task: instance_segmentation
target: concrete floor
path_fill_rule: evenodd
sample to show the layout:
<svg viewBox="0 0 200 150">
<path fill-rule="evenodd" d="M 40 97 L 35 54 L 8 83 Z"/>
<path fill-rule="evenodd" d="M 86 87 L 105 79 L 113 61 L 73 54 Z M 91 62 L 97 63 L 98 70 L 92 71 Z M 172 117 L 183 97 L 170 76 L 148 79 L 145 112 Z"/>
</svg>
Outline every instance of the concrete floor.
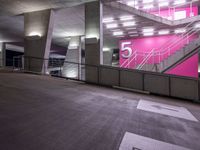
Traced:
<svg viewBox="0 0 200 150">
<path fill-rule="evenodd" d="M 147 112 L 137 109 L 138 100 L 143 99 L 187 108 L 199 121 L 200 119 L 200 105 L 190 102 L 163 97 L 146 95 L 106 88 L 77 82 L 69 81 L 62 79 L 27 74 L 13 73 L 0 73 L 0 150 L 118 150 L 121 142 L 125 133 L 128 132 L 165 142 L 196 150 L 200 150 L 200 123 L 154 113 Z"/>
</svg>

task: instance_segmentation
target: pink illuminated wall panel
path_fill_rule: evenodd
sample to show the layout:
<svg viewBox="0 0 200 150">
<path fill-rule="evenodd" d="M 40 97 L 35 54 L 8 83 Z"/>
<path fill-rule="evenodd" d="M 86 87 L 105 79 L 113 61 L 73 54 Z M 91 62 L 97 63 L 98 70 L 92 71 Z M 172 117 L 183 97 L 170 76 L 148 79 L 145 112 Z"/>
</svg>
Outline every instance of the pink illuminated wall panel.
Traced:
<svg viewBox="0 0 200 150">
<path fill-rule="evenodd" d="M 197 54 L 193 56 L 187 60 L 177 66 L 169 71 L 165 72 L 168 74 L 172 74 L 175 75 L 184 76 L 198 78 L 198 54 Z"/>
</svg>

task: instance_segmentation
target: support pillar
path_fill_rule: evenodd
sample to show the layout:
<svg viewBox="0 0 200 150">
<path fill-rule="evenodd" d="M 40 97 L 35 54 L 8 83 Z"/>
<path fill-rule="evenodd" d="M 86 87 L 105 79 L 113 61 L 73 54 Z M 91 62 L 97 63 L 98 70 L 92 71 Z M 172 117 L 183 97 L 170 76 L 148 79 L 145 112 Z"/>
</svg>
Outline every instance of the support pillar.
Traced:
<svg viewBox="0 0 200 150">
<path fill-rule="evenodd" d="M 110 50 L 105 50 L 103 53 L 103 65 L 113 66 L 112 65 L 112 60 L 113 54 L 113 50 L 109 49 Z"/>
<path fill-rule="evenodd" d="M 46 73 L 48 72 L 47 67 L 48 69 L 48 62 L 51 44 L 53 30 L 54 20 L 54 14 L 53 10 L 47 9 L 49 10 L 44 10 L 35 12 L 25 13 L 24 16 L 25 45 L 25 51 L 24 56 L 25 54 L 24 64 L 25 70 L 35 72 L 42 73 Z"/>
<path fill-rule="evenodd" d="M 103 7 L 102 2 L 99 0 L 98 1 L 90 2 L 85 4 L 85 39 L 86 37 L 85 46 L 85 63 L 87 64 L 86 69 L 85 76 L 86 74 L 86 80 L 87 82 L 98 83 L 98 67 L 92 66 L 93 65 L 99 66 L 99 65 L 103 64 L 103 48 L 102 50 L 103 44 L 103 26 L 102 22 L 103 12 Z"/>
<path fill-rule="evenodd" d="M 5 67 L 6 56 L 5 53 L 5 43 L 1 42 L 0 45 L 0 67 Z"/>
<path fill-rule="evenodd" d="M 80 79 L 81 75 L 81 37 L 79 36 L 75 36 L 77 37 L 71 37 L 68 47 L 68 48 L 65 61 L 62 72 L 62 76 L 65 77 L 71 78 Z"/>
</svg>

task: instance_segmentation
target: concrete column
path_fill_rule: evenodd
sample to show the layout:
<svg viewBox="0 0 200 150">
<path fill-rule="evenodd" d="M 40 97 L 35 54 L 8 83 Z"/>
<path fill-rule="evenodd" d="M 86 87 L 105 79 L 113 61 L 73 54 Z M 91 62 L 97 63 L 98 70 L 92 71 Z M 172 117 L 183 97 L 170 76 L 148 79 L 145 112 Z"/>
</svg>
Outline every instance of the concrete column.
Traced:
<svg viewBox="0 0 200 150">
<path fill-rule="evenodd" d="M 200 51 L 199 53 L 199 63 L 198 67 L 199 65 L 198 69 L 199 75 L 200 73 Z"/>
<path fill-rule="evenodd" d="M 0 43 L 0 67 L 3 67 L 3 43 Z"/>
<path fill-rule="evenodd" d="M 51 44 L 52 36 L 54 21 L 54 14 L 53 10 L 48 9 L 50 10 L 44 10 L 35 12 L 25 13 L 24 16 L 25 45 L 25 51 L 24 56 L 25 54 L 25 60 L 24 64 L 25 66 L 25 70 L 42 73 L 46 73 L 47 71 L 48 64 L 48 60 L 44 61 L 44 59 L 49 59 L 50 48 Z"/>
<path fill-rule="evenodd" d="M 103 65 L 105 65 L 112 66 L 112 62 L 113 50 L 105 50 L 103 53 Z"/>
<path fill-rule="evenodd" d="M 97 1 L 96 1 L 88 3 L 85 4 L 85 39 L 86 37 L 85 46 L 85 63 L 89 65 L 98 65 L 96 66 L 103 64 L 103 48 L 102 50 L 103 44 L 103 26 L 102 21 L 103 13 L 102 2 L 99 0 Z M 98 72 L 96 67 L 88 66 L 86 66 L 86 81 L 96 83 L 98 82 Z"/>
<path fill-rule="evenodd" d="M 2 43 L 1 41 L 0 46 L 0 67 L 5 67 L 6 56 L 5 53 L 5 43 Z"/>
<path fill-rule="evenodd" d="M 62 76 L 70 78 L 74 78 L 79 79 L 79 78 L 81 74 L 81 64 L 80 66 L 81 62 L 81 37 L 79 36 L 75 36 L 77 37 L 71 37 L 68 47 L 68 48 L 65 61 L 67 61 L 64 64 L 62 72 Z"/>
</svg>

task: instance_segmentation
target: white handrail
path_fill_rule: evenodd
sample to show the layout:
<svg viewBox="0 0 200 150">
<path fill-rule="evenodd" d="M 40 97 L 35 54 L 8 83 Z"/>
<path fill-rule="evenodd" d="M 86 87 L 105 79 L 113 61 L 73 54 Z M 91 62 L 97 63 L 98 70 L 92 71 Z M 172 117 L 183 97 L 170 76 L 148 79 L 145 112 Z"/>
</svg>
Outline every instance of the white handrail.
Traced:
<svg viewBox="0 0 200 150">
<path fill-rule="evenodd" d="M 188 38 L 196 34 L 199 30 L 200 29 L 196 30 L 194 31 L 196 32 L 192 32 L 189 36 L 188 34 Z M 170 47 L 172 48 L 178 45 L 180 43 L 175 43 L 175 44 Z M 169 51 L 163 51 L 162 55 L 163 54 L 165 54 Z M 188 39 L 184 39 L 182 40 L 186 40 Z M 181 40 L 181 42 L 182 42 L 182 41 Z"/>
<path fill-rule="evenodd" d="M 194 34 L 193 31 L 194 27 L 191 27 L 188 32 L 187 32 L 181 35 L 185 35 L 183 36 L 181 36 L 181 38 L 175 41 L 175 44 L 173 40 L 173 44 L 172 42 L 169 47 L 166 48 L 161 52 L 162 51 L 158 51 L 154 52 L 154 56 L 155 58 L 155 54 L 158 53 L 159 54 L 164 53 L 165 55 L 165 52 L 169 52 L 170 50 L 169 51 L 170 47 L 171 47 L 171 48 L 183 41 L 186 39 L 183 37 L 187 36 L 188 37 L 192 36 Z M 143 67 L 144 65 L 148 60 L 149 59 L 151 58 L 151 55 L 147 54 L 146 58 L 140 63 L 139 68 L 139 69 Z M 193 21 L 193 22 L 187 25 L 188 26 L 194 23 L 195 22 L 197 21 Z M 193 33 L 189 36 L 187 35 L 190 33 Z M 197 29 L 197 31 L 195 33 L 199 31 Z"/>
<path fill-rule="evenodd" d="M 154 50 L 153 48 L 151 52 L 150 50 L 150 52 L 147 56 L 147 57 L 144 58 L 142 62 L 138 65 L 137 69 L 138 69 L 142 68 L 140 67 L 143 66 L 143 62 L 145 65 L 146 59 L 147 61 L 150 56 L 151 58 L 151 54 L 155 51 Z"/>
<path fill-rule="evenodd" d="M 120 65 L 120 67 L 122 67 L 129 61 L 131 61 L 128 59 L 137 54 L 137 52 L 136 50 L 131 56 Z"/>
<path fill-rule="evenodd" d="M 137 58 L 137 51 L 135 55 L 131 60 L 132 61 L 129 61 L 127 65 L 126 64 L 125 68 L 129 66 L 131 62 Z"/>
<path fill-rule="evenodd" d="M 151 53 L 153 54 L 151 55 L 146 56 L 146 57 L 143 62 L 139 65 L 138 69 L 141 69 L 151 57 L 152 56 L 154 56 L 155 58 L 156 55 L 152 55 L 154 54 L 156 53 L 154 52 L 155 53 Z M 165 52 L 161 54 L 160 52 L 160 56 L 165 54 L 169 51 L 165 51 Z M 191 36 L 199 31 L 198 29 L 197 31 L 196 31 L 189 36 Z M 173 48 L 176 44 L 177 46 L 177 42 L 174 46 L 173 44 Z M 185 40 L 185 39 L 184 38 L 184 40 Z M 160 61 L 159 62 L 160 64 Z"/>
</svg>

